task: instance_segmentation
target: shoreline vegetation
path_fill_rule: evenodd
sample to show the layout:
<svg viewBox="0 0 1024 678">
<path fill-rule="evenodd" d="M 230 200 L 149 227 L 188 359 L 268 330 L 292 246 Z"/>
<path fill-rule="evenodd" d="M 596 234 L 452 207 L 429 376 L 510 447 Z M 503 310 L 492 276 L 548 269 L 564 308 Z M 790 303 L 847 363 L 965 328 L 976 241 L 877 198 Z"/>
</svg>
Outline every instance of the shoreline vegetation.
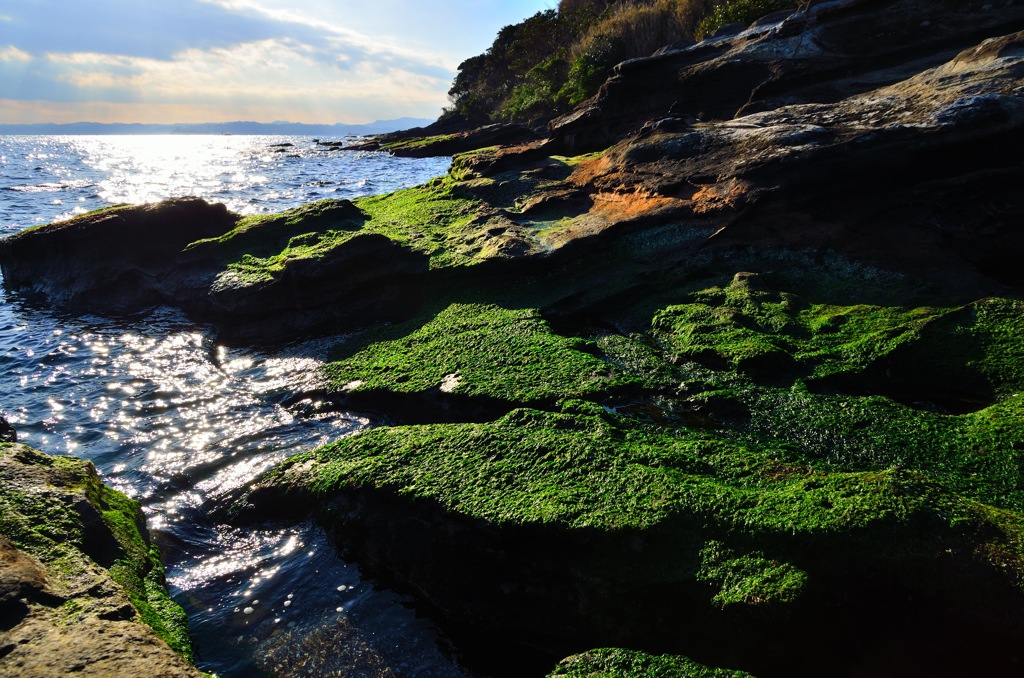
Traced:
<svg viewBox="0 0 1024 678">
<path fill-rule="evenodd" d="M 563 2 L 501 32 L 490 50 L 461 64 L 447 114 L 429 127 L 369 139 L 361 148 L 411 155 L 454 155 L 449 174 L 413 188 L 354 201 L 325 200 L 274 215 L 242 217 L 194 198 L 110 208 L 0 240 L 4 284 L 38 303 L 117 315 L 168 303 L 217 326 L 223 341 L 275 343 L 314 333 L 351 332 L 321 373 L 322 390 L 293 398 L 372 414 L 380 425 L 293 457 L 210 507 L 219 519 L 244 526 L 314 517 L 374 576 L 412 595 L 448 635 L 469 668 L 487 676 L 842 676 L 1019 675 L 1024 658 L 1024 238 L 1021 228 L 1024 130 L 1024 4 L 953 0 L 818 0 L 807 3 Z M 8 444 L 4 455 L 43 456 Z"/>
</svg>

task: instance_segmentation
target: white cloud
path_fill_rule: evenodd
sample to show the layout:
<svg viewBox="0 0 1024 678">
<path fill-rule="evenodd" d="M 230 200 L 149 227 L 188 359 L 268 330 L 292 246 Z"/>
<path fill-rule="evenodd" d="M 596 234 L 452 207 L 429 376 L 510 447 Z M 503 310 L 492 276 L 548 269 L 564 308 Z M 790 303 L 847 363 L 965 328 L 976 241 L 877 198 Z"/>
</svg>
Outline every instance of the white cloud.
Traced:
<svg viewBox="0 0 1024 678">
<path fill-rule="evenodd" d="M 381 35 L 371 36 L 345 26 L 341 17 L 336 16 L 329 6 L 319 7 L 308 2 L 298 11 L 292 1 L 270 0 L 200 0 L 236 12 L 252 12 L 277 22 L 297 25 L 321 31 L 341 49 L 354 48 L 370 56 L 379 57 L 389 55 L 452 71 L 457 69 L 458 61 L 432 50 L 414 49 L 409 46 L 410 40 L 395 36 Z"/>
<path fill-rule="evenodd" d="M 290 39 L 272 39 L 207 50 L 187 49 L 166 60 L 87 53 L 46 55 L 58 81 L 77 90 L 79 99 L 101 98 L 124 102 L 195 106 L 198 111 L 217 104 L 225 111 L 257 109 L 259 120 L 286 119 L 316 122 L 358 122 L 405 113 L 427 117 L 435 117 L 445 103 L 449 80 L 445 77 L 425 75 L 387 60 L 339 59 L 339 54 L 329 49 L 312 46 Z M 240 114 L 226 114 L 233 119 Z"/>
<path fill-rule="evenodd" d="M 9 46 L 5 48 L 0 48 L 0 61 L 5 62 L 9 62 L 20 61 L 27 62 L 32 60 L 31 55 L 13 46 Z"/>
</svg>

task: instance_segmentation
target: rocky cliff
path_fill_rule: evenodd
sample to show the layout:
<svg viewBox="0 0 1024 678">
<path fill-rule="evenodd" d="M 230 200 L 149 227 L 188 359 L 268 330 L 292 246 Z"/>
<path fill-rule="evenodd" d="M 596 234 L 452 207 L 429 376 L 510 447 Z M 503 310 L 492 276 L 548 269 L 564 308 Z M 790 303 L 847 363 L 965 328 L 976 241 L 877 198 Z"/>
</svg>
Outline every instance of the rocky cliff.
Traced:
<svg viewBox="0 0 1024 678">
<path fill-rule="evenodd" d="M 1024 655 L 1024 337 L 1022 196 L 1024 125 L 1024 6 L 1018 3 L 833 0 L 725 36 L 622 64 L 597 95 L 541 138 L 457 155 L 449 174 L 420 187 L 351 202 L 325 201 L 270 217 L 239 218 L 197 201 L 120 208 L 29 231 L 0 242 L 5 283 L 45 301 L 125 311 L 153 303 L 175 303 L 235 340 L 278 339 L 312 331 L 359 330 L 323 374 L 320 402 L 382 414 L 384 425 L 292 458 L 237 495 L 224 517 L 238 522 L 314 515 L 379 576 L 414 593 L 464 647 L 538 653 L 529 670 L 484 663 L 485 672 L 548 670 L 566 656 L 553 675 L 688 675 L 702 664 L 761 675 L 1018 675 Z M 171 221 L 154 238 L 155 214 Z"/>
</svg>

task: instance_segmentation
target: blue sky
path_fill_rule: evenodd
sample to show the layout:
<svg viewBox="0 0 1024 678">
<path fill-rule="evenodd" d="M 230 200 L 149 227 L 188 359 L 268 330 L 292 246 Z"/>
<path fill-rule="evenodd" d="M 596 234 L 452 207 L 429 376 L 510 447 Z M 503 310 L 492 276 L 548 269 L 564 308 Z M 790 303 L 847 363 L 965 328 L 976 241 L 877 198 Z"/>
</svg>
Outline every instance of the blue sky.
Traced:
<svg viewBox="0 0 1024 678">
<path fill-rule="evenodd" d="M 447 93 L 459 62 L 486 50 L 501 27 L 555 6 L 558 0 L 196 0 L 15 0 L 0 4 L 0 123 L 75 122 L 213 122 L 234 120 L 359 123 L 405 116 L 435 118 L 447 102 Z"/>
</svg>

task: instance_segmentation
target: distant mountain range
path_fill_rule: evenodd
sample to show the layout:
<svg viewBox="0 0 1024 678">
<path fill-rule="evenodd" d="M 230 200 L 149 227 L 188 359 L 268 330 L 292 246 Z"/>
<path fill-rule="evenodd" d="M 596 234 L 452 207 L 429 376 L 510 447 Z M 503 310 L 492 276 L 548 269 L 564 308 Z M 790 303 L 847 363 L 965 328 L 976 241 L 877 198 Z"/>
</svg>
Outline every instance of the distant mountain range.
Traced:
<svg viewBox="0 0 1024 678">
<path fill-rule="evenodd" d="M 262 123 L 247 121 L 208 123 L 149 124 L 135 123 L 104 123 L 84 122 L 72 123 L 6 124 L 0 123 L 0 135 L 46 135 L 51 134 L 84 135 L 202 134 L 275 135 L 328 136 L 345 136 L 378 134 L 423 126 L 434 122 L 430 119 L 400 118 L 363 124 L 346 124 L 342 123 L 327 125 L 284 122 Z"/>
</svg>

